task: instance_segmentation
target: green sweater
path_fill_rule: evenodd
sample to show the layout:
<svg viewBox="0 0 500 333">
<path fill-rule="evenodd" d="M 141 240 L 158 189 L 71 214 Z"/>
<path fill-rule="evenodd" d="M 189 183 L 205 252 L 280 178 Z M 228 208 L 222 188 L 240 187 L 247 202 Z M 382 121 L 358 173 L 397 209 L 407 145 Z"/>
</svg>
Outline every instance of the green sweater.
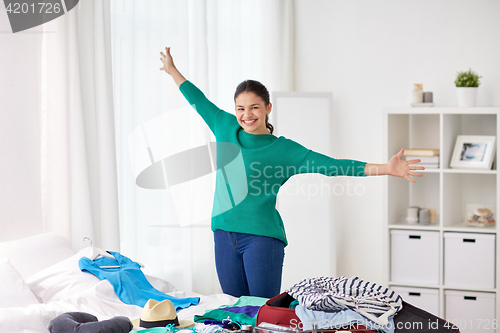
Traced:
<svg viewBox="0 0 500 333">
<path fill-rule="evenodd" d="M 201 116 L 214 134 L 217 142 L 217 167 L 216 184 L 211 226 L 212 230 L 221 230 L 259 235 L 276 238 L 288 245 L 282 219 L 276 208 L 276 200 L 279 188 L 293 175 L 304 173 L 318 173 L 328 176 L 366 176 L 364 170 L 366 162 L 344 159 L 335 159 L 308 149 L 296 142 L 282 136 L 250 134 L 244 131 L 233 114 L 221 110 L 206 98 L 204 94 L 190 81 L 184 81 L 179 88 L 187 100 Z"/>
</svg>

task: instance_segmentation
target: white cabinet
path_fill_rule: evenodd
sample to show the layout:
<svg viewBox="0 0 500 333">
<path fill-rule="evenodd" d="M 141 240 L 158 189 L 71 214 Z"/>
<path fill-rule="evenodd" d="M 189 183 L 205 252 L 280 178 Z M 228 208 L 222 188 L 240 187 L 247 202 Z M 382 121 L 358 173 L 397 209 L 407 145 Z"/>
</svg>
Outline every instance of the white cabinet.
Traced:
<svg viewBox="0 0 500 333">
<path fill-rule="evenodd" d="M 423 302 L 415 305 L 446 319 L 490 320 L 490 328 L 495 329 L 500 318 L 499 284 L 495 281 L 500 272 L 499 267 L 500 250 L 496 243 L 498 229 L 496 225 L 491 227 L 466 227 L 465 209 L 467 204 L 481 204 L 492 207 L 497 221 L 500 205 L 500 181 L 497 168 L 497 157 L 500 151 L 497 143 L 492 170 L 462 169 L 453 169 L 449 167 L 457 135 L 490 135 L 498 137 L 500 130 L 500 107 L 479 107 L 471 108 L 443 107 L 421 108 L 402 107 L 384 109 L 386 129 L 385 153 L 381 160 L 388 160 L 402 148 L 440 148 L 439 167 L 423 171 L 424 177 L 413 177 L 417 183 L 410 183 L 402 178 L 386 177 L 384 219 L 386 223 L 385 243 L 386 247 L 386 268 L 387 284 L 394 289 L 403 290 L 402 299 L 412 299 L 408 292 L 413 289 L 432 290 L 438 294 L 433 300 L 438 302 L 437 311 L 434 302 Z M 406 224 L 405 219 L 409 206 L 416 206 L 435 209 L 437 218 L 433 225 Z M 420 234 L 421 238 L 431 232 L 437 238 L 432 242 L 419 245 L 403 238 Z M 406 258 L 399 253 L 400 248 L 406 248 Z M 413 297 L 413 302 L 418 301 L 420 297 Z M 409 266 L 409 261 L 419 268 Z M 460 332 L 472 331 L 465 329 Z"/>
</svg>

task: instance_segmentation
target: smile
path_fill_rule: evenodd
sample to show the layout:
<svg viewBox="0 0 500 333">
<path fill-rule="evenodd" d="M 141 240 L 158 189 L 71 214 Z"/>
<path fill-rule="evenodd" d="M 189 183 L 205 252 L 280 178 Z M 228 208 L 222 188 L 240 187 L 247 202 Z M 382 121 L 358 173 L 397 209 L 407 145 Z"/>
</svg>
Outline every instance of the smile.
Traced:
<svg viewBox="0 0 500 333">
<path fill-rule="evenodd" d="M 243 120 L 242 122 L 246 124 L 254 123 L 257 119 L 253 119 L 255 120 Z"/>
</svg>

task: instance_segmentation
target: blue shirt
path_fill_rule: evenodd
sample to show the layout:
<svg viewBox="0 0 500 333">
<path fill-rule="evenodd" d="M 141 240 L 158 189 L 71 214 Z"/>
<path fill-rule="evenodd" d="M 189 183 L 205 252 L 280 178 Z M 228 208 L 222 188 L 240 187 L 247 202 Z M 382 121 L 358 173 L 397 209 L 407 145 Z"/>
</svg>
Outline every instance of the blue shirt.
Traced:
<svg viewBox="0 0 500 333">
<path fill-rule="evenodd" d="M 180 298 L 170 296 L 154 288 L 149 282 L 144 275 L 139 264 L 133 261 L 117 252 L 106 251 L 116 258 L 101 257 L 91 261 L 88 257 L 82 257 L 79 261 L 79 266 L 82 272 L 90 273 L 96 276 L 101 280 L 107 279 L 113 287 L 117 295 L 124 303 L 143 307 L 150 298 L 161 302 L 166 299 L 170 300 L 174 305 L 177 311 L 199 303 L 200 297 Z M 99 266 L 119 266 L 119 268 L 102 268 Z"/>
</svg>

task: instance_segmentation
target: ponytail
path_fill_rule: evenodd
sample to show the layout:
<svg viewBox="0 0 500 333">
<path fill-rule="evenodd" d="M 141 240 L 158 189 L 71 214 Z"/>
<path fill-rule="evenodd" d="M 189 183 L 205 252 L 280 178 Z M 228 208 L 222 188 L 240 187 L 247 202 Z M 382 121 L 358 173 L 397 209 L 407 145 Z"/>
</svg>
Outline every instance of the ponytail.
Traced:
<svg viewBox="0 0 500 333">
<path fill-rule="evenodd" d="M 269 122 L 269 117 L 267 114 L 265 120 L 266 124 L 266 128 L 269 130 L 270 134 L 273 134 L 274 128 L 274 126 L 270 123 Z"/>
</svg>

